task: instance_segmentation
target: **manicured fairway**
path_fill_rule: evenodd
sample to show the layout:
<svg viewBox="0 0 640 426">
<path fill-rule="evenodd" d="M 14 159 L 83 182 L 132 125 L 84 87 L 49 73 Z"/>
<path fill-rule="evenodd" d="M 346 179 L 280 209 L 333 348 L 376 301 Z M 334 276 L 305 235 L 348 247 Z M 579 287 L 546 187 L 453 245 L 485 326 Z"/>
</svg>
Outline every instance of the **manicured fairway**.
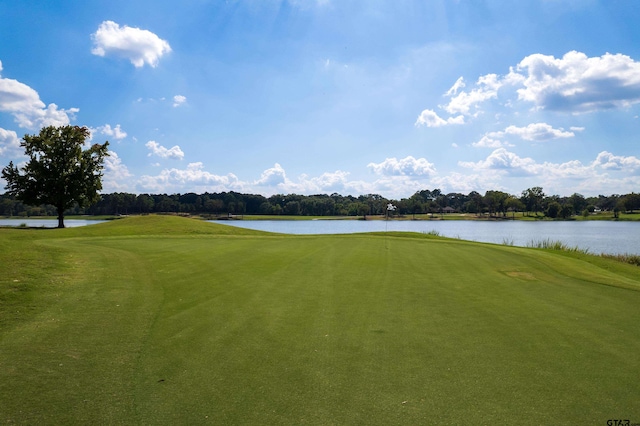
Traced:
<svg viewBox="0 0 640 426">
<path fill-rule="evenodd" d="M 607 419 L 640 419 L 640 268 L 586 255 L 474 243 L 415 234 L 319 236 L 289 236 L 260 233 L 182 218 L 149 216 L 66 230 L 0 230 L 0 423 L 63 424 L 607 424 Z"/>
</svg>

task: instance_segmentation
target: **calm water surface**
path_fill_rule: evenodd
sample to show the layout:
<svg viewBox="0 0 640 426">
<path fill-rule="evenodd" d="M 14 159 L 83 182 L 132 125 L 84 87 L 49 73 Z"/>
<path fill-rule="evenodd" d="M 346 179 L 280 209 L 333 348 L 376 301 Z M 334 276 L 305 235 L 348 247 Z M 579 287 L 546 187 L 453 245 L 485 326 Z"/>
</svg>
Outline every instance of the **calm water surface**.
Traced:
<svg viewBox="0 0 640 426">
<path fill-rule="evenodd" d="M 291 234 L 341 234 L 365 232 L 398 231 L 405 231 L 427 233 L 434 230 L 442 236 L 474 241 L 502 244 L 506 242 L 518 246 L 526 246 L 530 243 L 545 240 L 560 241 L 568 246 L 586 249 L 595 254 L 603 253 L 616 254 L 640 254 L 640 222 L 586 221 L 539 222 L 509 221 L 391 221 L 373 220 L 369 221 L 355 220 L 263 221 L 241 220 L 243 221 L 217 221 L 217 223 L 264 231 Z"/>
<path fill-rule="evenodd" d="M 28 227 L 35 227 L 56 228 L 58 224 L 57 219 L 30 219 L 27 218 L 23 219 L 0 219 L 0 226 L 7 226 L 18 227 L 24 224 Z M 74 227 L 83 226 L 105 222 L 104 220 L 94 220 L 72 219 L 65 219 L 64 223 L 66 227 Z"/>
<path fill-rule="evenodd" d="M 420 221 L 345 220 L 259 221 L 243 220 L 241 221 L 211 221 L 227 225 L 272 232 L 291 234 L 345 234 L 367 232 L 404 231 L 426 233 L 434 231 L 445 237 L 459 238 L 465 240 L 502 244 L 506 242 L 518 246 L 526 246 L 530 243 L 545 240 L 560 241 L 569 246 L 588 250 L 595 254 L 603 253 L 616 254 L 640 254 L 640 222 L 587 221 L 547 222 L 499 221 Z M 55 228 L 57 224 L 57 219 L 0 219 L 0 226 L 19 226 Z M 67 219 L 64 224 L 68 227 L 84 226 L 104 222 L 100 220 Z"/>
</svg>

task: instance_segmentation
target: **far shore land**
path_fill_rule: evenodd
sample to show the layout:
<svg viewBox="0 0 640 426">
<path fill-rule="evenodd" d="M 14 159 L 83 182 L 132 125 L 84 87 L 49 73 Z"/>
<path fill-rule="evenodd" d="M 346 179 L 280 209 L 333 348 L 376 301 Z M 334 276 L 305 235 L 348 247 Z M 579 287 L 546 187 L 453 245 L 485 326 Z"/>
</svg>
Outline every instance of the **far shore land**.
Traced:
<svg viewBox="0 0 640 426">
<path fill-rule="evenodd" d="M 205 220 L 316 220 L 384 220 L 405 221 L 409 220 L 428 221 L 451 220 L 486 221 L 503 221 L 508 220 L 533 221 L 640 221 L 640 210 L 639 212 L 619 213 L 617 218 L 613 212 L 603 212 L 590 214 L 586 216 L 578 215 L 567 218 L 550 218 L 541 214 L 517 212 L 504 215 L 498 214 L 446 213 L 396 215 L 336 216 L 273 215 L 226 214 L 195 214 L 170 212 L 164 213 L 152 213 L 150 214 L 182 216 Z M 92 220 L 113 220 L 129 216 L 137 216 L 142 214 L 134 213 L 119 215 L 73 215 L 65 216 L 65 219 Z M 56 216 L 0 216 L 3 219 L 55 220 Z"/>
<path fill-rule="evenodd" d="M 514 220 L 529 221 L 573 221 L 596 220 L 627 221 L 640 221 L 640 212 L 634 213 L 619 213 L 618 218 L 615 218 L 613 212 L 606 212 L 594 214 L 587 216 L 575 216 L 565 219 L 557 218 L 553 219 L 542 215 L 528 214 L 520 212 L 509 213 L 505 216 L 484 214 L 479 215 L 467 213 L 422 214 L 396 215 L 389 216 L 381 215 L 351 216 L 298 216 L 276 215 L 233 215 L 209 217 L 207 216 L 197 216 L 210 220 L 312 220 L 418 220 L 422 221 L 445 220 L 494 221 Z"/>
</svg>

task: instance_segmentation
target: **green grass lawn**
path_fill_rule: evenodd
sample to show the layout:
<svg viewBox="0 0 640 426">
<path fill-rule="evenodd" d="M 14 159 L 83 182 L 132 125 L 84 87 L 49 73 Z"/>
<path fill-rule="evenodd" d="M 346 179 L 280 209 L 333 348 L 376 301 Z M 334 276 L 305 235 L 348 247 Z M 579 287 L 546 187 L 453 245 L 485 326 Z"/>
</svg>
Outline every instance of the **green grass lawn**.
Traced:
<svg viewBox="0 0 640 426">
<path fill-rule="evenodd" d="M 605 424 L 609 418 L 640 422 L 640 268 L 590 255 L 475 243 L 410 233 L 303 236 L 269 234 L 171 216 L 146 216 L 63 230 L 0 229 L 0 423 L 13 424 L 492 424 Z"/>
</svg>

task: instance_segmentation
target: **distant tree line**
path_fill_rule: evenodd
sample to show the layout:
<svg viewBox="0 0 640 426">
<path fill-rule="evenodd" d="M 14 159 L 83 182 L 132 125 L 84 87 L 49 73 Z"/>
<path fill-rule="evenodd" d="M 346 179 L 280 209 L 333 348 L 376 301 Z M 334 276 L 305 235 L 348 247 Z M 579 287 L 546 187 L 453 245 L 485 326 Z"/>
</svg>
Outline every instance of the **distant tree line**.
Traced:
<svg viewBox="0 0 640 426">
<path fill-rule="evenodd" d="M 119 215 L 161 213 L 201 214 L 215 216 L 238 215 L 248 214 L 308 216 L 350 216 L 383 215 L 387 213 L 387 204 L 393 204 L 396 208 L 393 215 L 439 214 L 453 212 L 506 217 L 512 212 L 523 212 L 527 215 L 545 216 L 553 218 L 567 218 L 574 215 L 585 215 L 595 211 L 630 212 L 640 209 L 640 194 L 634 193 L 619 195 L 588 197 L 576 193 L 567 197 L 545 195 L 541 187 L 533 187 L 524 191 L 518 196 L 495 190 L 486 191 L 484 195 L 474 191 L 467 194 L 457 193 L 443 194 L 440 189 L 418 191 L 410 197 L 396 200 L 373 194 L 354 196 L 344 196 L 336 193 L 329 195 L 324 194 L 312 195 L 280 194 L 267 197 L 261 195 L 230 192 L 198 194 L 194 193 L 178 194 L 141 194 L 119 193 L 101 194 L 96 204 L 83 208 L 76 205 L 66 211 L 67 215 L 81 214 L 94 215 Z M 50 205 L 28 206 L 8 194 L 0 195 L 0 216 L 56 216 L 56 208 Z"/>
</svg>

